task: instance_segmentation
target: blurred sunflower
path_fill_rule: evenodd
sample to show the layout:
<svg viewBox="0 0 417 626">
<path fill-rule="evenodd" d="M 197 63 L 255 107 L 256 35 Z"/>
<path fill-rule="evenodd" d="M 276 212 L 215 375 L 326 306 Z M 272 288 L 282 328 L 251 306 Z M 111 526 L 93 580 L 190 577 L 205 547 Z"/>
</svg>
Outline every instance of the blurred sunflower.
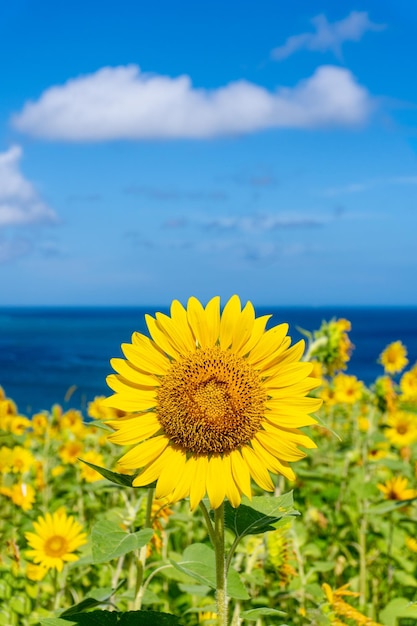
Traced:
<svg viewBox="0 0 417 626">
<path fill-rule="evenodd" d="M 406 500 L 417 497 L 417 490 L 413 489 L 407 487 L 408 483 L 408 478 L 400 476 L 396 476 L 388 480 L 383 484 L 377 484 L 378 489 L 383 493 L 386 499 L 391 500 Z"/>
<path fill-rule="evenodd" d="M 52 514 L 48 513 L 43 517 L 39 516 L 36 522 L 32 523 L 36 532 L 26 532 L 25 536 L 31 549 L 25 553 L 36 563 L 47 569 L 55 569 L 60 572 L 66 562 L 74 561 L 78 560 L 78 556 L 74 554 L 76 550 L 87 542 L 87 536 L 82 530 L 82 525 L 71 516 L 67 516 L 65 511 L 62 509 Z"/>
<path fill-rule="evenodd" d="M 403 374 L 400 381 L 400 387 L 403 400 L 417 401 L 417 363 L 408 371 Z"/>
<path fill-rule="evenodd" d="M 380 355 L 378 362 L 382 364 L 386 373 L 391 374 L 395 374 L 401 371 L 408 364 L 407 350 L 400 340 L 389 344 Z"/>
<path fill-rule="evenodd" d="M 168 497 L 173 503 L 189 495 L 191 508 L 195 508 L 207 492 L 212 508 L 219 508 L 226 496 L 234 507 L 240 505 L 242 493 L 251 498 L 251 477 L 264 489 L 272 491 L 274 487 L 268 470 L 294 480 L 295 474 L 288 464 L 305 456 L 298 446 L 310 448 L 316 447 L 313 441 L 297 429 L 317 422 L 308 414 L 320 408 L 321 400 L 305 396 L 321 382 L 309 376 L 312 369 L 311 363 L 300 362 L 304 349 L 302 341 L 290 348 L 287 323 L 265 330 L 269 315 L 256 318 L 253 306 L 249 301 L 242 310 L 239 298 L 233 295 L 220 315 L 220 299 L 216 296 L 204 308 L 196 298 L 189 298 L 187 310 L 177 301 L 172 301 L 170 317 L 157 312 L 155 318 L 145 316 L 151 339 L 139 333 L 133 333 L 132 344 L 123 344 L 122 348 L 126 359 L 112 359 L 111 364 L 118 374 L 109 376 L 107 382 L 115 393 L 103 403 L 131 414 L 107 423 L 117 431 L 109 437 L 115 444 L 135 444 L 120 460 L 121 465 L 132 470 L 143 468 L 133 481 L 133 486 L 145 486 L 157 480 L 156 498 Z"/>
<path fill-rule="evenodd" d="M 76 440 L 71 440 L 62 445 L 58 450 L 58 454 L 61 460 L 65 464 L 76 464 L 78 460 L 78 457 L 80 457 L 83 449 L 83 445 L 80 441 Z"/>
<path fill-rule="evenodd" d="M 337 403 L 350 404 L 354 404 L 361 399 L 364 391 L 364 386 L 362 382 L 358 380 L 356 376 L 339 373 L 333 378 L 334 388 L 334 396 Z"/>
<path fill-rule="evenodd" d="M 387 423 L 388 428 L 384 430 L 385 437 L 389 440 L 392 445 L 399 447 L 407 446 L 417 441 L 417 416 L 412 413 L 404 411 L 397 411 L 389 416 Z"/>
<path fill-rule="evenodd" d="M 12 472 L 17 473 L 24 473 L 28 471 L 33 467 L 35 463 L 35 459 L 31 452 L 27 450 L 21 446 L 16 446 L 11 450 L 10 463 L 10 467 Z"/>
<path fill-rule="evenodd" d="M 22 482 L 19 482 L 10 487 L 0 487 L 0 494 L 4 495 L 10 498 L 15 505 L 21 508 L 24 512 L 32 509 L 36 496 L 34 488 L 30 485 Z"/>
</svg>

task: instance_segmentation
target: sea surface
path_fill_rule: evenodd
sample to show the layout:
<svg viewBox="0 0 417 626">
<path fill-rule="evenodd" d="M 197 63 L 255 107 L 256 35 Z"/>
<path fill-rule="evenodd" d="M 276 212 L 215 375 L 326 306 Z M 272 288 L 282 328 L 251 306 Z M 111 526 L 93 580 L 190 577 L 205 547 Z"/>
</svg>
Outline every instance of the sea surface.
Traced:
<svg viewBox="0 0 417 626">
<path fill-rule="evenodd" d="M 145 313 L 153 314 L 157 311 L 168 312 L 165 308 L 0 308 L 0 383 L 7 395 L 15 401 L 21 414 L 28 415 L 43 410 L 48 410 L 57 402 L 65 408 L 73 407 L 85 410 L 95 396 L 111 393 L 104 380 L 111 371 L 109 358 L 122 356 L 120 344 L 129 342 L 133 331 L 146 332 L 144 317 Z M 286 322 L 290 323 L 290 334 L 295 342 L 301 337 L 299 328 L 311 331 L 318 329 L 322 321 L 337 317 L 345 317 L 352 322 L 351 340 L 355 346 L 347 372 L 355 375 L 367 384 L 371 384 L 383 371 L 377 360 L 382 350 L 392 341 L 401 340 L 407 348 L 411 366 L 417 361 L 417 308 L 371 308 L 331 307 L 319 308 L 285 307 L 275 308 L 256 308 L 257 315 L 272 313 L 271 325 Z"/>
</svg>

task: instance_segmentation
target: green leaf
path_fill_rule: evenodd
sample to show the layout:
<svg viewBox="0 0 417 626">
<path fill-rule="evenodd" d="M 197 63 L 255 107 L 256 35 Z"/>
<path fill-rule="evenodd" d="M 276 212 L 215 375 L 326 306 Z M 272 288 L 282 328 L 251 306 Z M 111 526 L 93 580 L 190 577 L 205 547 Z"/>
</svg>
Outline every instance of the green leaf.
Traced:
<svg viewBox="0 0 417 626">
<path fill-rule="evenodd" d="M 384 501 L 372 507 L 367 510 L 367 514 L 373 515 L 376 514 L 382 514 L 390 512 L 406 506 L 417 499 L 416 497 L 405 500 L 390 500 Z"/>
<path fill-rule="evenodd" d="M 78 460 L 82 462 L 90 467 L 95 470 L 104 477 L 110 481 L 120 486 L 129 487 L 133 487 L 132 483 L 136 475 L 131 475 L 119 474 L 111 471 L 105 468 L 101 467 L 79 458 Z"/>
<path fill-rule="evenodd" d="M 94 525 L 91 536 L 92 540 L 92 547 L 93 561 L 96 563 L 103 563 L 119 557 L 129 552 L 136 550 L 145 545 L 151 540 L 153 533 L 153 529 L 144 529 L 134 533 L 128 533 L 118 528 L 110 521 L 103 520 Z"/>
<path fill-rule="evenodd" d="M 255 621 L 265 615 L 270 616 L 285 616 L 287 613 L 272 608 L 262 607 L 263 608 L 258 608 L 245 611 L 241 613 L 240 618 L 249 621 Z"/>
<path fill-rule="evenodd" d="M 248 498 L 243 498 L 243 502 L 238 508 L 233 508 L 229 502 L 225 502 L 225 522 L 226 528 L 230 529 L 239 538 L 253 534 L 258 534 L 275 530 L 278 524 L 284 517 L 298 515 L 299 513 L 293 507 L 293 502 L 292 491 L 279 497 L 269 496 L 264 496 L 254 497 L 250 502 Z"/>
<path fill-rule="evenodd" d="M 170 614 L 153 611 L 131 611 L 123 613 L 114 611 L 92 611 L 94 612 L 74 614 L 71 618 L 71 622 L 64 620 L 59 620 L 60 623 L 48 623 L 44 620 L 45 626 L 69 626 L 70 623 L 81 626 L 181 626 L 178 617 Z"/>
<path fill-rule="evenodd" d="M 171 561 L 172 565 L 180 571 L 203 584 L 215 590 L 216 588 L 215 554 L 212 548 L 204 544 L 196 543 L 186 548 L 183 555 L 183 559 L 179 562 Z M 250 598 L 242 582 L 238 573 L 234 570 L 230 568 L 227 578 L 227 589 L 228 595 L 235 599 L 245 600 Z"/>
<path fill-rule="evenodd" d="M 386 626 L 397 626 L 398 622 L 398 618 L 417 618 L 417 603 L 413 603 L 405 598 L 395 598 L 387 604 L 385 608 L 379 613 L 379 620 Z"/>
<path fill-rule="evenodd" d="M 412 575 L 406 572 L 401 570 L 398 570 L 394 572 L 394 578 L 397 582 L 403 586 L 416 587 L 417 587 L 417 581 L 414 575 Z"/>
<path fill-rule="evenodd" d="M 116 589 L 109 588 L 98 589 L 91 591 L 88 597 L 85 598 L 85 599 L 62 612 L 60 618 L 70 616 L 75 613 L 80 613 L 92 608 L 99 606 L 101 604 L 108 602 L 113 594 L 123 585 L 125 581 L 121 581 Z"/>
<path fill-rule="evenodd" d="M 60 617 L 45 617 L 39 620 L 39 622 L 40 626 L 71 626 L 77 624 L 77 622 L 71 622 L 65 619 L 61 619 Z"/>
</svg>

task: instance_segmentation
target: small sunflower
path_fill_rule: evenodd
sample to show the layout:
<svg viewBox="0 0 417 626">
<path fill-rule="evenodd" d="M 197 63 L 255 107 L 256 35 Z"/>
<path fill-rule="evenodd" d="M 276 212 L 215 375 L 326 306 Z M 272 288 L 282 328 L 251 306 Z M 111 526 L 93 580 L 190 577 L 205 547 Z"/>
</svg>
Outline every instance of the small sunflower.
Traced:
<svg viewBox="0 0 417 626">
<path fill-rule="evenodd" d="M 388 480 L 383 484 L 377 484 L 378 489 L 383 493 L 386 499 L 399 501 L 411 499 L 417 497 L 417 490 L 413 489 L 407 487 L 408 483 L 408 479 L 406 477 L 398 476 L 392 478 Z"/>
<path fill-rule="evenodd" d="M 417 441 L 417 416 L 411 412 L 401 411 L 397 411 L 388 417 L 387 424 L 388 428 L 384 432 L 385 436 L 393 446 L 399 447 L 408 446 Z"/>
<path fill-rule="evenodd" d="M 116 432 L 109 437 L 114 443 L 135 446 L 120 459 L 121 466 L 131 470 L 142 469 L 133 482 L 133 486 L 145 486 L 157 480 L 156 497 L 177 501 L 189 495 L 191 508 L 195 508 L 207 492 L 212 508 L 217 509 L 226 497 L 234 507 L 240 505 L 242 493 L 251 498 L 251 477 L 264 489 L 272 491 L 274 486 L 268 471 L 294 479 L 295 475 L 288 463 L 306 456 L 298 447 L 311 448 L 316 447 L 313 441 L 297 429 L 317 422 L 308 414 L 320 408 L 321 400 L 305 396 L 321 382 L 309 376 L 313 365 L 300 361 L 304 350 L 304 341 L 290 347 L 291 339 L 287 337 L 288 325 L 284 323 L 265 331 L 268 316 L 256 318 L 253 306 L 249 301 L 242 310 L 239 298 L 233 295 L 220 315 L 220 299 L 216 296 L 204 308 L 196 298 L 190 298 L 186 309 L 177 301 L 172 301 L 170 317 L 158 312 L 154 318 L 145 316 L 151 338 L 134 332 L 131 344 L 123 344 L 122 349 L 127 360 L 114 359 L 110 362 L 117 373 L 106 380 L 115 393 L 103 402 L 109 406 L 127 412 L 127 416 L 107 422 Z"/>
<path fill-rule="evenodd" d="M 362 381 L 358 380 L 356 376 L 339 373 L 334 378 L 335 398 L 337 402 L 345 404 L 353 404 L 357 402 L 362 398 L 364 387 Z"/>
<path fill-rule="evenodd" d="M 400 340 L 389 344 L 380 355 L 379 361 L 383 366 L 386 373 L 391 374 L 395 374 L 403 370 L 408 363 L 407 354 L 407 350 Z"/>
<path fill-rule="evenodd" d="M 36 563 L 47 569 L 55 569 L 59 572 L 62 571 L 65 562 L 76 561 L 79 557 L 73 553 L 87 541 L 87 536 L 82 530 L 82 525 L 71 516 L 67 516 L 65 511 L 61 509 L 52 514 L 48 513 L 43 518 L 41 515 L 33 525 L 36 532 L 26 532 L 25 536 L 31 549 L 25 553 Z"/>
</svg>

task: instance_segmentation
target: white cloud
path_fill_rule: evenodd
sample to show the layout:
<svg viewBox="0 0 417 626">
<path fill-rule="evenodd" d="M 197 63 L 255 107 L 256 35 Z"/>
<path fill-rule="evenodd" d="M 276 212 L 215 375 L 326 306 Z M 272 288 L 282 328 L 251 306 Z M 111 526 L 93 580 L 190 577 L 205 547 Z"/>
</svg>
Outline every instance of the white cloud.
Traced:
<svg viewBox="0 0 417 626">
<path fill-rule="evenodd" d="M 44 222 L 56 221 L 56 214 L 42 201 L 34 187 L 28 180 L 26 180 L 20 171 L 19 166 L 20 159 L 22 155 L 22 149 L 18 146 L 13 146 L 7 151 L 0 154 L 0 228 L 25 225 Z"/>
<path fill-rule="evenodd" d="M 268 128 L 310 128 L 337 125 L 355 125 L 365 121 L 372 108 L 372 101 L 366 89 L 358 84 L 352 74 L 346 69 L 330 66 L 319 67 L 313 75 L 292 88 L 281 87 L 273 92 L 252 83 L 242 80 L 211 91 L 194 88 L 188 75 L 175 78 L 142 73 L 136 65 L 115 67 L 105 67 L 92 74 L 69 80 L 66 84 L 52 87 L 46 90 L 37 101 L 26 103 L 21 112 L 13 116 L 12 123 L 17 129 L 33 136 L 54 140 L 75 141 L 100 141 L 122 139 L 173 139 L 184 138 L 203 139 L 218 136 L 253 132 Z"/>
<path fill-rule="evenodd" d="M 322 52 L 331 51 L 339 58 L 341 57 L 341 48 L 343 43 L 347 41 L 359 41 L 367 31 L 379 31 L 384 29 L 386 25 L 380 24 L 376 24 L 369 20 L 367 12 L 362 12 L 352 11 L 347 17 L 339 21 L 329 23 L 325 15 L 321 14 L 313 18 L 311 21 L 316 31 L 312 33 L 304 33 L 289 37 L 283 45 L 274 49 L 271 53 L 272 58 L 279 60 L 285 59 L 296 52 L 303 49 Z"/>
</svg>

